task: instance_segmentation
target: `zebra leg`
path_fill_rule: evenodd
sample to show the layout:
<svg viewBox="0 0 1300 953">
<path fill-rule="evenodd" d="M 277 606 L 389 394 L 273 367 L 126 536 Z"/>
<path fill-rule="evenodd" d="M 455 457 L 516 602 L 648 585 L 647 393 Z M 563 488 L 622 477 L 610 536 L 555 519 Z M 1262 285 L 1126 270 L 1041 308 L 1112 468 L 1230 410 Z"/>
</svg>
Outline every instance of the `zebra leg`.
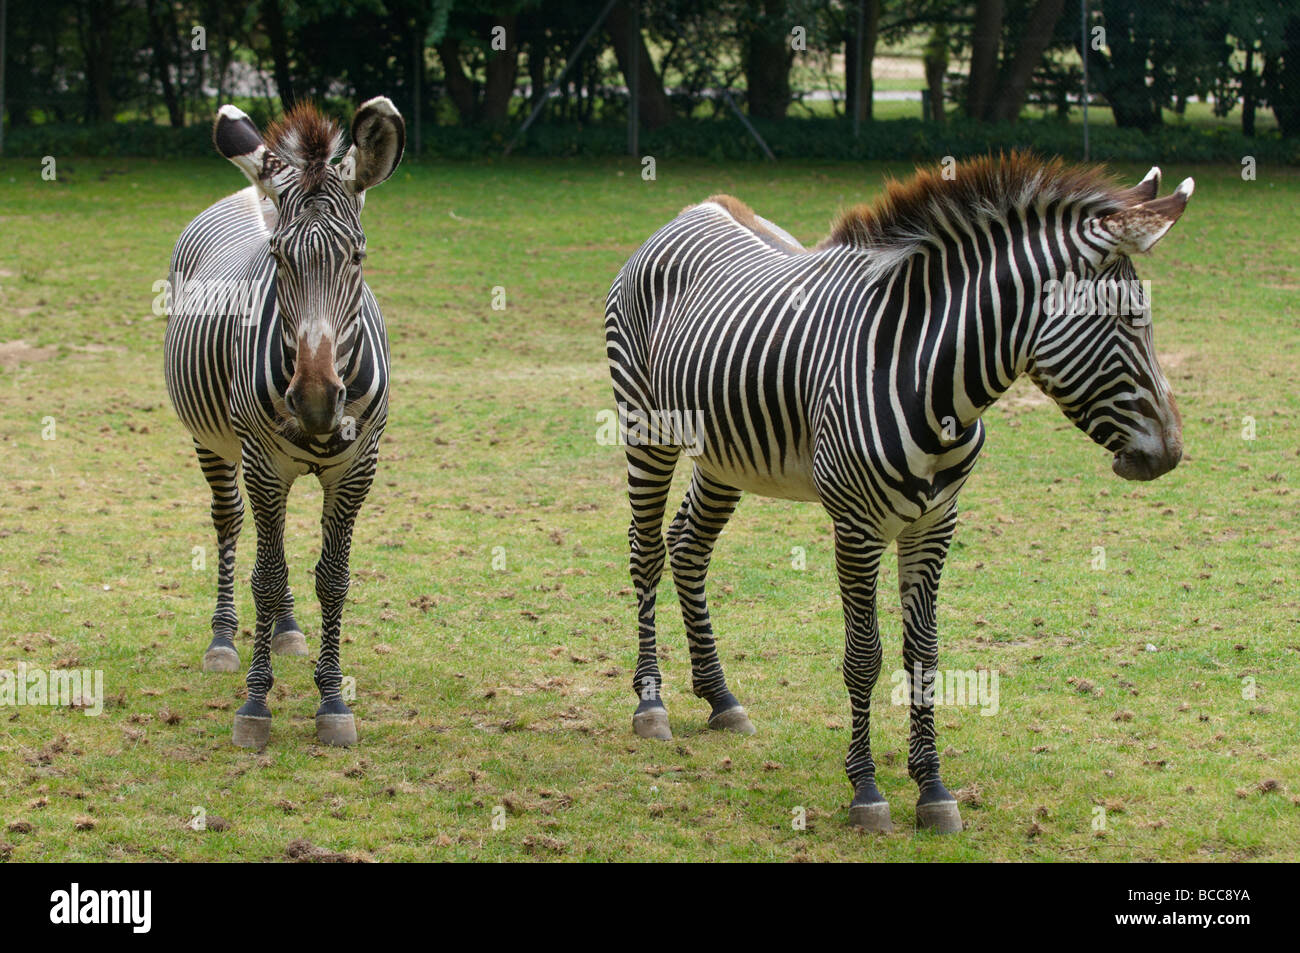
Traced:
<svg viewBox="0 0 1300 953">
<path fill-rule="evenodd" d="M 272 472 L 262 472 L 245 453 L 245 487 L 252 503 L 257 533 L 257 558 L 251 581 L 257 616 L 252 660 L 246 676 L 247 698 L 235 715 L 232 736 L 234 744 L 248 748 L 262 748 L 269 742 L 271 716 L 266 697 L 274 682 L 271 663 L 271 642 L 276 621 L 286 614 L 288 595 L 288 574 L 283 547 L 285 507 L 290 484 Z"/>
<path fill-rule="evenodd" d="M 374 455 L 367 455 L 363 466 L 353 470 L 340 480 L 325 486 L 322 516 L 322 551 L 315 568 L 316 591 L 322 610 L 321 648 L 315 672 L 315 681 L 322 698 L 315 717 L 318 741 L 326 745 L 347 746 L 355 744 L 358 738 L 355 717 L 342 698 L 342 675 L 340 661 L 341 615 L 350 584 L 349 558 L 353 527 L 360 508 L 370 489 L 375 470 Z"/>
<path fill-rule="evenodd" d="M 301 657 L 309 654 L 305 636 L 294 616 L 294 603 L 291 589 L 287 588 L 286 593 L 284 614 L 277 620 L 273 631 L 271 649 L 274 654 Z"/>
<path fill-rule="evenodd" d="M 217 538 L 218 554 L 218 580 L 216 606 L 211 621 L 212 639 L 203 657 L 202 670 L 206 672 L 237 672 L 240 664 L 234 640 L 238 629 L 237 611 L 233 600 L 233 579 L 237 541 L 242 527 L 244 508 L 238 484 L 238 464 L 233 464 L 194 441 L 195 447 L 203 474 L 209 485 L 212 494 L 211 515 Z"/>
<path fill-rule="evenodd" d="M 717 730 L 728 730 L 747 735 L 756 732 L 744 709 L 728 688 L 718 656 L 706 599 L 706 578 L 714 546 L 742 495 L 741 490 L 711 480 L 696 466 L 687 494 L 667 533 L 672 573 L 681 606 L 689 643 L 694 694 L 710 703 L 712 710 L 708 727 Z"/>
<path fill-rule="evenodd" d="M 630 573 L 638 605 L 638 656 L 633 678 L 633 688 L 640 698 L 633 720 L 634 733 L 641 737 L 665 740 L 672 738 L 665 705 L 662 700 L 662 678 L 657 657 L 655 622 L 656 595 L 666 556 L 663 534 L 663 520 L 666 500 L 680 451 L 677 447 L 651 445 L 635 446 L 627 446 L 628 494 L 633 516 L 629 528 L 630 554 Z"/>
<path fill-rule="evenodd" d="M 875 780 L 875 767 L 870 748 L 870 700 L 881 669 L 882 653 L 876 617 L 875 597 L 880 559 L 885 547 L 863 524 L 838 518 L 835 524 L 836 561 L 845 618 L 846 638 L 843 665 L 843 676 L 849 694 L 852 717 L 851 738 L 845 764 L 848 777 L 855 790 L 849 813 L 850 824 L 873 832 L 891 832 L 892 828 L 888 804 L 878 789 Z"/>
<path fill-rule="evenodd" d="M 933 689 L 938 660 L 937 631 L 935 608 L 939 581 L 956 523 L 956 505 L 921 523 L 908 528 L 898 539 L 899 585 L 904 625 L 903 655 L 910 702 L 909 773 L 919 786 L 916 826 L 944 834 L 963 830 L 957 802 L 941 782 L 934 724 Z"/>
</svg>

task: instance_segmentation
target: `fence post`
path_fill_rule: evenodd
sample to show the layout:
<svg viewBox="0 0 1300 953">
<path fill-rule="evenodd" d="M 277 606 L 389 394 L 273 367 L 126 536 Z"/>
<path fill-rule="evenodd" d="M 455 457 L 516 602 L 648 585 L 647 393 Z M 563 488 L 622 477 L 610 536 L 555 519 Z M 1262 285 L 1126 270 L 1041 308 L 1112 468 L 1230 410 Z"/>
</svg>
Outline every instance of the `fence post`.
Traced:
<svg viewBox="0 0 1300 953">
<path fill-rule="evenodd" d="M 640 0 L 633 0 L 630 4 L 631 12 L 629 31 L 629 57 L 631 66 L 629 74 L 628 154 L 635 157 L 639 152 L 639 53 L 641 44 L 640 25 Z"/>
<path fill-rule="evenodd" d="M 7 25 L 7 0 L 0 0 L 0 155 L 3 155 L 4 145 L 5 84 L 4 80 L 5 66 L 5 44 Z"/>
<path fill-rule="evenodd" d="M 1083 156 L 1085 162 L 1090 160 L 1088 114 L 1088 92 L 1087 61 L 1088 39 L 1087 24 L 1088 4 L 1087 0 L 1081 0 L 1081 45 L 1080 49 L 1082 64 L 1082 109 L 1083 131 Z"/>
</svg>

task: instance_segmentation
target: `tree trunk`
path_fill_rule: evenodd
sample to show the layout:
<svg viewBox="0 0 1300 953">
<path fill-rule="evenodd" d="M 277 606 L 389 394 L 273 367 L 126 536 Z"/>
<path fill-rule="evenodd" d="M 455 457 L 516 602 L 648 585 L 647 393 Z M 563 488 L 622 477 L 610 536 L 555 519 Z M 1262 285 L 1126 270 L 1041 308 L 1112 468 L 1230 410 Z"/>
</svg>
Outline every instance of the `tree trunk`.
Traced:
<svg viewBox="0 0 1300 953">
<path fill-rule="evenodd" d="M 111 0 L 90 0 L 88 27 L 83 36 L 84 67 L 88 85 L 88 118 L 93 121 L 113 121 L 115 111 L 112 95 L 112 34 L 116 10 Z"/>
<path fill-rule="evenodd" d="M 1257 79 L 1254 69 L 1254 44 L 1252 40 L 1246 50 L 1246 55 L 1242 79 L 1242 131 L 1245 136 L 1254 137 L 1256 128 L 1257 86 Z"/>
<path fill-rule="evenodd" d="M 1064 0 L 1038 0 L 1030 14 L 1023 37 L 1003 80 L 992 109 L 992 120 L 1015 123 L 1024 104 L 1029 83 L 1035 70 L 1040 64 L 1064 10 Z"/>
<path fill-rule="evenodd" d="M 528 70 L 531 89 L 530 108 L 534 108 L 544 95 L 548 86 L 545 71 L 545 38 L 544 33 L 538 32 L 529 40 L 528 57 Z"/>
<path fill-rule="evenodd" d="M 636 40 L 639 45 L 636 56 L 638 67 L 638 103 L 640 120 L 646 129 L 654 130 L 672 122 L 672 111 L 660 76 L 656 70 L 645 43 L 643 34 L 638 34 Z M 610 36 L 618 65 L 631 89 L 632 84 L 629 74 L 632 48 L 630 44 L 631 14 L 624 3 L 616 3 L 606 18 L 605 27 Z"/>
<path fill-rule="evenodd" d="M 177 92 L 172 80 L 170 67 L 172 60 L 172 40 L 157 8 L 157 0 L 147 0 L 146 11 L 149 27 L 150 44 L 153 49 L 153 61 L 170 123 L 174 128 L 184 125 L 184 118 Z"/>
<path fill-rule="evenodd" d="M 972 51 L 967 93 L 966 113 L 972 118 L 983 120 L 989 117 L 996 78 L 997 60 L 1001 36 L 1003 13 L 1003 0 L 978 0 L 972 32 Z"/>
<path fill-rule="evenodd" d="M 460 58 L 460 47 L 458 39 L 445 37 L 436 47 L 444 73 L 447 92 L 458 112 L 462 124 L 472 123 L 476 117 L 475 101 L 473 87 L 463 68 Z"/>
<path fill-rule="evenodd" d="M 274 76 L 284 112 L 290 110 L 296 102 L 296 95 L 290 65 L 289 41 L 279 0 L 263 0 L 262 9 L 262 17 L 272 52 Z"/>
<path fill-rule="evenodd" d="M 1147 83 L 1147 64 L 1151 42 L 1144 34 L 1142 24 L 1134 22 L 1134 7 L 1128 2 L 1110 2 L 1103 5 L 1107 34 L 1108 54 L 1105 58 L 1089 52 L 1090 76 L 1096 76 L 1098 90 L 1104 95 L 1112 110 L 1116 125 L 1122 128 L 1135 128 L 1145 132 L 1161 124 L 1162 118 L 1159 105 Z"/>
<path fill-rule="evenodd" d="M 863 60 L 860 88 L 855 88 L 854 82 L 858 75 L 856 63 L 858 13 L 856 4 L 846 9 L 850 28 L 845 46 L 845 72 L 846 112 L 851 119 L 855 116 L 860 120 L 869 120 L 873 118 L 874 85 L 872 74 L 872 66 L 879 33 L 880 0 L 860 0 L 863 4 L 863 38 L 862 42 Z"/>
<path fill-rule="evenodd" d="M 932 35 L 924 50 L 923 60 L 927 84 L 926 93 L 929 117 L 934 123 L 943 124 L 946 118 L 944 96 L 944 84 L 948 66 L 948 44 L 947 27 L 943 24 L 937 24 L 934 28 Z"/>
<path fill-rule="evenodd" d="M 1282 137 L 1288 137 L 1300 134 L 1300 15 L 1288 17 L 1283 34 L 1284 45 L 1279 64 L 1276 57 L 1272 57 L 1273 88 L 1269 97 Z"/>
<path fill-rule="evenodd" d="M 516 34 L 517 17 L 513 14 L 496 17 L 494 24 L 505 27 L 507 49 L 503 51 L 489 50 L 485 68 L 486 78 L 482 108 L 482 118 L 490 123 L 500 125 L 506 121 L 518 71 L 519 44 Z"/>
<path fill-rule="evenodd" d="M 786 0 L 761 0 L 756 23 L 746 39 L 744 67 L 748 92 L 748 110 L 751 117 L 775 120 L 784 119 L 791 97 L 789 74 L 793 59 L 790 33 L 786 22 Z"/>
</svg>

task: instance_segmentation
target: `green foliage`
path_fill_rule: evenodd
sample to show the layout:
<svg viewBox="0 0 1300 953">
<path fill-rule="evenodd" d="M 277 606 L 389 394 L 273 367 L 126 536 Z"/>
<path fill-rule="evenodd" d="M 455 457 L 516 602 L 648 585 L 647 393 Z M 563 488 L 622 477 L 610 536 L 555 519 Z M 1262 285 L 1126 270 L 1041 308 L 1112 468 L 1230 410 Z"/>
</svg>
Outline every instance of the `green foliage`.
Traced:
<svg viewBox="0 0 1300 953">
<path fill-rule="evenodd" d="M 779 158 L 936 161 L 947 155 L 957 157 L 1027 148 L 1051 155 L 1082 159 L 1082 133 L 1078 124 L 1025 120 L 1017 124 L 993 124 L 955 119 L 941 126 L 914 119 L 879 120 L 863 125 L 861 138 L 854 140 L 851 125 L 843 120 L 811 118 L 771 122 L 755 121 L 754 125 Z M 1264 135 L 1248 138 L 1231 128 L 1163 125 L 1145 134 L 1133 128 L 1094 126 L 1090 131 L 1092 159 L 1146 162 L 1238 162 L 1249 154 L 1261 162 L 1300 165 L 1300 140 Z M 174 129 L 141 122 L 91 126 L 52 124 L 15 130 L 5 148 L 13 156 L 134 156 L 158 158 L 205 157 L 213 153 L 207 126 Z M 683 120 L 641 137 L 642 154 L 660 157 L 708 159 L 718 161 L 763 159 L 760 147 L 736 119 Z M 532 127 L 514 154 L 538 157 L 615 157 L 626 153 L 626 126 L 612 122 L 588 125 L 552 123 Z M 475 127 L 441 126 L 424 130 L 425 158 L 469 159 L 500 156 L 511 132 Z"/>
</svg>

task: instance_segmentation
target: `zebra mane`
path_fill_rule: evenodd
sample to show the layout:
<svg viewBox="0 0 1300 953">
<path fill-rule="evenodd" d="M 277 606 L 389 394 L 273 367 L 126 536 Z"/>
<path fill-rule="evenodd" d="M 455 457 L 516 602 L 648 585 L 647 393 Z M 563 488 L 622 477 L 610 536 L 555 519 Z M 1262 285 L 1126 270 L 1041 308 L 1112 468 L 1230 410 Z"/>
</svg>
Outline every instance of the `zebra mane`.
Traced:
<svg viewBox="0 0 1300 953">
<path fill-rule="evenodd" d="M 300 103 L 269 127 L 265 139 L 268 148 L 287 163 L 301 171 L 300 183 L 307 194 L 318 192 L 324 182 L 329 164 L 341 151 L 343 143 L 343 132 L 330 118 L 323 116 L 311 103 Z"/>
<path fill-rule="evenodd" d="M 887 265 L 904 260 L 922 244 L 945 237 L 964 224 L 991 219 L 1005 221 L 1011 212 L 1052 204 L 1079 208 L 1087 214 L 1109 214 L 1131 204 L 1127 194 L 1098 166 L 1069 165 L 1059 158 L 1048 161 L 1026 152 L 1015 151 L 1008 155 L 988 155 L 959 163 L 945 175 L 942 165 L 920 170 L 906 182 L 888 179 L 884 195 L 873 205 L 861 204 L 842 213 L 817 249 L 839 246 L 851 246 L 884 253 Z"/>
</svg>

